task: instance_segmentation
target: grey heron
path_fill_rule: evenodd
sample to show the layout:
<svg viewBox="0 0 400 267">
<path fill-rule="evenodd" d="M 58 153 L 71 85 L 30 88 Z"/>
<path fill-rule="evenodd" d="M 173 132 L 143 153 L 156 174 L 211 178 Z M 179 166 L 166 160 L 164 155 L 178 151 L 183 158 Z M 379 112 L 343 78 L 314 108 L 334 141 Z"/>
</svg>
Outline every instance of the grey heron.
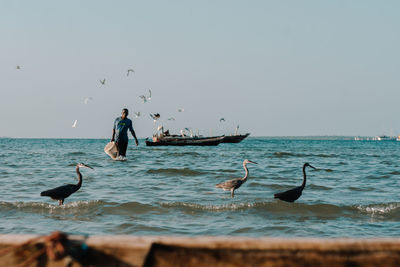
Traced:
<svg viewBox="0 0 400 267">
<path fill-rule="evenodd" d="M 246 182 L 248 177 L 249 173 L 247 166 L 248 163 L 258 164 L 255 162 L 251 161 L 247 159 L 246 158 L 243 162 L 243 167 L 245 170 L 245 176 L 242 178 L 238 178 L 230 180 L 217 184 L 216 187 L 219 188 L 223 189 L 225 191 L 231 191 L 231 196 L 233 199 L 234 195 L 234 191 L 239 188 L 242 184 Z"/>
</svg>

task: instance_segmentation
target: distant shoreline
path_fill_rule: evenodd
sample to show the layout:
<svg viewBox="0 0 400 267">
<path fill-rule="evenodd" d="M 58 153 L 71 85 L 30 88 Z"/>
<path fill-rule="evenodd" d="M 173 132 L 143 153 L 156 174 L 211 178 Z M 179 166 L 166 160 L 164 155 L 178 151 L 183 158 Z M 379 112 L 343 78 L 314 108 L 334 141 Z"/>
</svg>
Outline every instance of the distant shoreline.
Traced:
<svg viewBox="0 0 400 267">
<path fill-rule="evenodd" d="M 313 135 L 309 136 L 249 136 L 248 139 L 269 139 L 274 140 L 278 139 L 295 140 L 354 140 L 354 137 L 367 138 L 371 138 L 374 136 L 352 136 L 332 135 Z M 102 137 L 97 138 L 93 138 L 81 137 L 77 138 L 61 137 L 56 137 L 58 138 L 52 137 L 0 137 L 0 139 L 29 139 L 36 140 L 34 139 L 41 140 L 47 139 L 50 140 L 108 140 L 111 138 L 100 138 Z M 144 140 L 150 137 L 138 137 L 139 140 Z"/>
</svg>

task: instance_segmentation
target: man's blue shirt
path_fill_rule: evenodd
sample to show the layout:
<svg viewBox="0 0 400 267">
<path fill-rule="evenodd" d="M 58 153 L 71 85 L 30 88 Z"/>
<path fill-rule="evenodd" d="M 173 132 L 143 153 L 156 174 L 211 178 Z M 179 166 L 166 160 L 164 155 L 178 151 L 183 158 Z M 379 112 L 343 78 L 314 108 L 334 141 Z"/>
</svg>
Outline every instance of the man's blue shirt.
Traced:
<svg viewBox="0 0 400 267">
<path fill-rule="evenodd" d="M 120 141 L 127 141 L 128 139 L 128 132 L 127 134 L 128 128 L 132 133 L 133 131 L 132 121 L 131 120 L 127 118 L 123 119 L 120 117 L 119 117 L 115 119 L 114 126 L 115 132 L 116 134 L 115 139 L 117 142 Z"/>
</svg>

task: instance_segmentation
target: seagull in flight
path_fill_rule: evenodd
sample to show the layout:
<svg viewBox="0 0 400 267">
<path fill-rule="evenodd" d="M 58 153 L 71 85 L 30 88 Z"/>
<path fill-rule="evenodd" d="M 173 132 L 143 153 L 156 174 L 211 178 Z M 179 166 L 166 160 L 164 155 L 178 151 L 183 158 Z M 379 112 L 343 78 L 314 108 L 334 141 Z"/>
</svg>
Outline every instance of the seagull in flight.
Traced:
<svg viewBox="0 0 400 267">
<path fill-rule="evenodd" d="M 152 93 L 150 89 L 149 90 L 149 95 L 147 99 L 150 100 L 151 100 Z"/>
<path fill-rule="evenodd" d="M 130 72 L 134 73 L 136 72 L 132 69 L 128 69 L 127 71 L 127 75 L 128 77 Z"/>
<path fill-rule="evenodd" d="M 22 68 L 18 65 L 17 64 L 16 69 L 20 70 L 18 69 L 20 69 Z"/>
<path fill-rule="evenodd" d="M 168 120 L 173 121 L 175 121 L 175 118 L 174 117 L 170 117 L 169 119 L 168 117 Z"/>
<path fill-rule="evenodd" d="M 88 104 L 89 101 L 94 99 L 92 97 L 88 97 L 84 99 L 84 103 L 87 104 Z"/>
<path fill-rule="evenodd" d="M 180 108 L 179 107 L 178 112 L 183 112 L 184 110 L 184 108 Z"/>
<path fill-rule="evenodd" d="M 140 95 L 142 96 L 138 96 L 143 100 L 143 103 L 146 103 L 147 101 L 147 97 L 143 95 Z"/>
<path fill-rule="evenodd" d="M 105 77 L 103 80 L 99 80 L 102 85 L 104 85 L 106 80 Z"/>
<path fill-rule="evenodd" d="M 77 120 L 75 120 L 72 126 L 74 128 L 76 128 L 77 124 Z"/>
<path fill-rule="evenodd" d="M 223 122 L 221 121 L 225 122 L 225 119 L 224 118 L 220 118 L 220 120 L 218 121 Z"/>
<path fill-rule="evenodd" d="M 158 113 L 154 113 L 156 114 L 150 114 L 150 117 L 153 119 L 154 123 L 160 118 L 160 114 Z"/>
<path fill-rule="evenodd" d="M 137 118 L 142 114 L 140 112 L 134 112 L 136 118 Z"/>
</svg>

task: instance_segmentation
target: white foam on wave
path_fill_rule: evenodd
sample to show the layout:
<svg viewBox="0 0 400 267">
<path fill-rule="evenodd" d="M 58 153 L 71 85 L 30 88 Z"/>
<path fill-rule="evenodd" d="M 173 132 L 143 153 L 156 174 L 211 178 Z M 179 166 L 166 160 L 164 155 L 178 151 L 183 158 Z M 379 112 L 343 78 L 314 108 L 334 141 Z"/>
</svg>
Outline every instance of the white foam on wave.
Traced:
<svg viewBox="0 0 400 267">
<path fill-rule="evenodd" d="M 376 214 L 387 214 L 391 212 L 396 209 L 400 208 L 400 203 L 390 203 L 386 204 L 380 204 L 364 206 L 358 206 L 357 209 L 363 212 L 365 212 L 373 215 Z"/>
<path fill-rule="evenodd" d="M 11 206 L 13 206 L 18 209 L 48 209 L 52 211 L 55 210 L 66 209 L 70 209 L 88 207 L 98 204 L 101 200 L 88 200 L 86 201 L 78 201 L 66 203 L 65 204 L 60 206 L 56 201 L 55 204 L 54 204 L 42 202 L 8 202 L 7 204 Z M 4 204 L 6 203 L 1 203 Z"/>
<path fill-rule="evenodd" d="M 205 205 L 193 203 L 177 202 L 173 202 L 171 203 L 161 203 L 160 202 L 161 206 L 168 207 L 179 207 L 196 209 L 200 210 L 213 211 L 234 210 L 250 208 L 252 208 L 257 204 L 255 203 L 233 203 L 217 205 L 209 204 L 210 205 Z"/>
</svg>

